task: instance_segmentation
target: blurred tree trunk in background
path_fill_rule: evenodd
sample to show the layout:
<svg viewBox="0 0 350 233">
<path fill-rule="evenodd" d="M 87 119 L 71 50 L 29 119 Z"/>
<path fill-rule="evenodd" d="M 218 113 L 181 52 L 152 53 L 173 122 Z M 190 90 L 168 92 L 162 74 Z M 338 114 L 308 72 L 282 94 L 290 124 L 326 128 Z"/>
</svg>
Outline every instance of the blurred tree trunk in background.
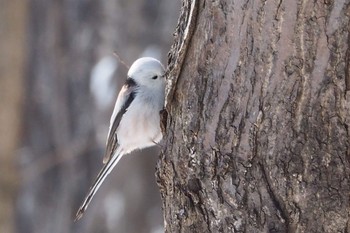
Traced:
<svg viewBox="0 0 350 233">
<path fill-rule="evenodd" d="M 329 1 L 286 0 L 228 1 L 184 0 L 174 46 L 170 55 L 170 93 L 167 106 L 169 114 L 166 143 L 158 169 L 158 180 L 161 191 L 167 232 L 346 232 L 350 231 L 349 211 L 350 166 L 350 81 L 350 5 L 349 0 Z"/>
<path fill-rule="evenodd" d="M 164 60 L 172 42 L 172 34 L 178 15 L 179 3 L 173 0 L 161 1 L 156 0 L 134 1 L 112 0 L 106 1 L 84 0 L 65 1 L 45 0 L 28 1 L 29 10 L 28 31 L 28 62 L 25 87 L 26 91 L 24 117 L 24 140 L 19 159 L 23 179 L 17 200 L 16 223 L 17 232 L 33 233 L 76 232 L 155 232 L 162 227 L 160 199 L 154 177 L 154 172 L 158 151 L 154 149 L 141 152 L 142 156 L 127 156 L 104 183 L 81 221 L 73 223 L 74 215 L 102 165 L 102 158 L 110 117 L 119 88 L 118 84 L 125 81 L 127 69 L 118 63 L 112 53 L 116 50 L 122 59 L 129 64 L 140 56 L 150 55 Z M 113 77 L 110 81 L 104 77 L 110 71 Z M 104 64 L 100 70 L 95 67 L 98 63 Z"/>
<path fill-rule="evenodd" d="M 25 25 L 27 14 L 26 1 L 14 0 L 15 1 L 2 2 L 0 5 L 0 49 L 1 53 L 0 58 L 0 232 L 13 232 L 15 223 L 14 218 L 15 200 L 19 182 L 19 176 L 17 166 L 16 168 L 17 159 L 16 155 L 21 131 L 21 124 L 23 92 L 23 82 L 25 55 Z"/>
</svg>

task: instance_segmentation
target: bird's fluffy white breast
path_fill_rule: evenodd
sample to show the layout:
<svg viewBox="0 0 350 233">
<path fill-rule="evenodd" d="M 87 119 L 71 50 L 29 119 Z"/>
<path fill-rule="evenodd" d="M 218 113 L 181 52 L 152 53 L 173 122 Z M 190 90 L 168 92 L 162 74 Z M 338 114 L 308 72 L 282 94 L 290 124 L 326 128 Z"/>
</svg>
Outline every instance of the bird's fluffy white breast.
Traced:
<svg viewBox="0 0 350 233">
<path fill-rule="evenodd" d="M 162 137 L 160 126 L 160 117 L 159 113 L 162 108 L 164 103 L 163 98 L 159 102 L 159 96 L 155 95 L 155 93 L 149 92 L 145 92 L 139 91 L 136 95 L 135 99 L 131 104 L 121 120 L 120 124 L 117 130 L 118 144 L 127 152 L 134 150 L 152 146 L 160 141 Z"/>
</svg>

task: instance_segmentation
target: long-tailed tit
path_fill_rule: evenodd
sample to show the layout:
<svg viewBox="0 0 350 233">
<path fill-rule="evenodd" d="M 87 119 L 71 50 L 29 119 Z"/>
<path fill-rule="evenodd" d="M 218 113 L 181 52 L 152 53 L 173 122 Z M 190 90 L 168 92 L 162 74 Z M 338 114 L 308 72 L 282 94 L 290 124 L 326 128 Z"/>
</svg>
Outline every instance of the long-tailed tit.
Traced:
<svg viewBox="0 0 350 233">
<path fill-rule="evenodd" d="M 135 150 L 152 146 L 158 143 L 162 138 L 162 134 L 160 126 L 160 111 L 163 109 L 165 96 L 165 87 L 164 68 L 158 60 L 149 57 L 145 57 L 137 60 L 133 63 L 128 72 L 128 77 L 118 96 L 110 122 L 109 132 L 107 137 L 106 150 L 103 160 L 104 165 L 90 189 L 76 215 L 76 220 L 80 219 L 87 208 L 93 197 L 106 177 L 123 156 Z"/>
</svg>

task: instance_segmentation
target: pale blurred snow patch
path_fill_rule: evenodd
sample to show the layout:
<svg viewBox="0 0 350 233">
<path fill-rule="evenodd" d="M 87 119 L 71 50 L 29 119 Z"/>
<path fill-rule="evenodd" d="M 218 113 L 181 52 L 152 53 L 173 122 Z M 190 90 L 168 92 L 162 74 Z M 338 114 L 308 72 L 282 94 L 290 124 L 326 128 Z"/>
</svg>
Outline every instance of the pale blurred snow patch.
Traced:
<svg viewBox="0 0 350 233">
<path fill-rule="evenodd" d="M 164 229 L 163 226 L 159 225 L 151 229 L 151 233 L 164 233 Z"/>
<path fill-rule="evenodd" d="M 106 197 L 103 204 L 104 204 L 104 208 L 106 213 L 106 219 L 107 225 L 109 229 L 115 229 L 118 223 L 124 214 L 125 210 L 125 198 L 120 192 L 116 191 L 114 192 L 110 192 Z"/>
<path fill-rule="evenodd" d="M 149 232 L 154 233 L 160 233 L 160 232 L 164 233 L 164 228 L 162 225 L 154 224 L 159 222 L 159 218 L 163 215 L 161 215 L 161 211 L 159 206 L 153 206 L 155 207 L 148 208 L 147 213 L 146 211 L 147 216 L 147 220 L 148 224 L 152 226 L 151 231 Z"/>
<path fill-rule="evenodd" d="M 118 64 L 116 60 L 113 56 L 105 56 L 94 66 L 91 72 L 90 86 L 90 90 L 94 97 L 96 102 L 97 107 L 100 109 L 105 109 L 110 106 L 115 97 L 116 85 L 112 81 L 113 75 L 116 71 L 118 67 Z"/>
<path fill-rule="evenodd" d="M 98 145 L 104 145 L 106 144 L 107 136 L 109 129 L 109 125 L 105 124 L 101 124 L 103 123 L 99 124 L 97 128 L 96 129 L 96 138 Z"/>
<path fill-rule="evenodd" d="M 152 57 L 159 60 L 161 59 L 161 48 L 159 46 L 155 45 L 150 45 L 142 52 L 141 56 L 142 55 L 141 57 Z"/>
</svg>

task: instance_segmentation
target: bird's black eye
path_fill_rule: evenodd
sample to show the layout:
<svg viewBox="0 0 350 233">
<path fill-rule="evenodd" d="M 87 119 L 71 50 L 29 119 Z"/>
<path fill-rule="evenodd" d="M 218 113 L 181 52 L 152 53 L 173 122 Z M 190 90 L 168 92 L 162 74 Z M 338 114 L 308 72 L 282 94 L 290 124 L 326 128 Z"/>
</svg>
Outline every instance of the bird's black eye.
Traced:
<svg viewBox="0 0 350 233">
<path fill-rule="evenodd" d="M 153 76 L 152 79 L 154 79 L 154 80 L 158 78 L 158 76 Z"/>
</svg>

